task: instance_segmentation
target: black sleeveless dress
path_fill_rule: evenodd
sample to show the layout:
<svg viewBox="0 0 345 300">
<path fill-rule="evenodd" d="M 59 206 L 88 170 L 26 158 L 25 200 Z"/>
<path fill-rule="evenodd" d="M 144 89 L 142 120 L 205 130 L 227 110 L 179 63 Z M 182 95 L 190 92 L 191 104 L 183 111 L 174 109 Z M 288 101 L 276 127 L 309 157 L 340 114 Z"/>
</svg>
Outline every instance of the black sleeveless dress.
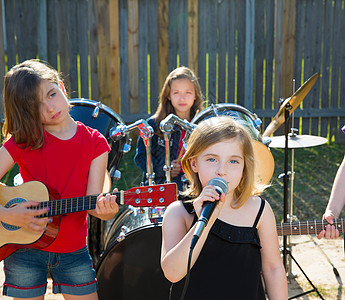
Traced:
<svg viewBox="0 0 345 300">
<path fill-rule="evenodd" d="M 256 226 L 260 218 L 266 202 L 261 198 L 261 205 L 255 221 L 252 227 L 240 227 L 229 224 L 217 219 L 210 232 L 197 260 L 191 270 L 188 288 L 184 299 L 187 300 L 207 300 L 214 299 L 221 300 L 225 299 L 238 300 L 257 300 L 266 299 L 261 278 L 261 269 L 262 265 L 260 251 L 261 247 L 259 237 Z M 185 277 L 177 283 L 172 284 L 170 291 L 170 300 L 180 299 L 184 287 Z"/>
</svg>

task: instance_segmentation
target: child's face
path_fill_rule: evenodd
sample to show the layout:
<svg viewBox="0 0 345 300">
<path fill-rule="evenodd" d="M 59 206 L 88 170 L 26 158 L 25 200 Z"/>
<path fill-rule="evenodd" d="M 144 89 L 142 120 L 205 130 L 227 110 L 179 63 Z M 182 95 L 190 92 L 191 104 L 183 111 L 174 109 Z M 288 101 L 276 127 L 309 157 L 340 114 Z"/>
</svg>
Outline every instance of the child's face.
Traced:
<svg viewBox="0 0 345 300">
<path fill-rule="evenodd" d="M 190 110 L 194 103 L 195 97 L 196 99 L 194 84 L 188 79 L 185 78 L 181 79 L 176 79 L 171 82 L 170 100 L 175 110 L 177 116 L 183 119 L 190 119 Z"/>
<path fill-rule="evenodd" d="M 41 118 L 42 124 L 47 125 L 51 125 L 58 124 L 64 120 L 66 116 L 69 112 L 68 100 L 64 92 L 63 83 L 61 87 L 47 80 L 43 80 L 40 85 L 40 95 L 41 101 L 40 108 Z"/>
<path fill-rule="evenodd" d="M 198 174 L 201 183 L 204 188 L 212 178 L 219 177 L 225 179 L 228 184 L 229 192 L 234 190 L 240 182 L 243 174 L 244 164 L 244 160 L 242 146 L 236 138 L 232 138 L 212 145 L 205 150 L 195 159 L 191 159 L 191 166 L 193 171 Z"/>
</svg>

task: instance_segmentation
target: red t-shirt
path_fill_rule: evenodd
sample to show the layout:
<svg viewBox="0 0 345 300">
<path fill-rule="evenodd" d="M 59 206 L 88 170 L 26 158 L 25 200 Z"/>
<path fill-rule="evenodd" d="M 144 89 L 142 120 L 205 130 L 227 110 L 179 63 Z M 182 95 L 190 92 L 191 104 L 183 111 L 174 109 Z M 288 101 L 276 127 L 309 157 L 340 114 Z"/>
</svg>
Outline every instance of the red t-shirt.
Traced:
<svg viewBox="0 0 345 300">
<path fill-rule="evenodd" d="M 45 131 L 45 143 L 40 149 L 33 150 L 20 148 L 14 141 L 13 137 L 4 143 L 4 146 L 20 168 L 20 172 L 24 182 L 35 180 L 39 181 L 45 184 L 49 191 L 50 195 L 54 195 L 54 198 L 63 199 L 84 196 L 86 192 L 89 170 L 92 160 L 107 151 L 109 152 L 110 148 L 105 137 L 98 130 L 85 126 L 82 122 L 77 122 L 77 130 L 75 135 L 69 140 L 61 140 Z M 62 253 L 71 252 L 80 249 L 86 245 L 87 228 L 87 212 L 83 212 L 71 213 L 61 216 L 61 222 L 59 231 L 57 236 L 53 243 L 42 250 L 46 251 Z"/>
</svg>

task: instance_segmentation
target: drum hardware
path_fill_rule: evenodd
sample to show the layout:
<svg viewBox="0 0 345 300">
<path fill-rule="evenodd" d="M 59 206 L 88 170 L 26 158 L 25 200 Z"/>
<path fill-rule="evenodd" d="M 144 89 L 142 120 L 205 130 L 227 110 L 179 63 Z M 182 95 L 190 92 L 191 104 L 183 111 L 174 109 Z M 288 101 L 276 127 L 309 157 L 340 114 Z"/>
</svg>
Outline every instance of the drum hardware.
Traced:
<svg viewBox="0 0 345 300">
<path fill-rule="evenodd" d="M 282 99 L 282 105 L 283 119 L 282 123 L 286 122 L 285 123 L 285 129 L 284 166 L 284 173 L 279 175 L 279 178 L 283 178 L 284 182 L 283 222 L 285 223 L 292 222 L 293 218 L 297 218 L 293 214 L 293 199 L 294 163 L 292 160 L 292 169 L 289 173 L 288 168 L 288 161 L 289 157 L 288 153 L 290 136 L 296 135 L 297 129 L 293 128 L 294 121 L 294 117 L 291 111 L 297 108 L 292 105 L 296 103 L 296 99 L 292 97 L 287 99 L 288 101 Z M 324 299 L 316 287 L 309 278 L 302 268 L 298 263 L 292 254 L 291 248 L 290 237 L 283 235 L 283 247 L 282 251 L 283 257 L 283 264 L 287 274 L 288 278 L 294 277 L 291 273 L 291 269 L 292 263 L 290 259 L 288 267 L 287 262 L 287 258 L 292 259 L 301 271 L 313 289 L 294 296 L 288 299 L 293 299 L 312 292 L 316 292 L 320 299 Z M 293 95 L 300 95 L 300 99 L 298 104 L 302 101 L 311 88 L 310 83 L 314 84 L 318 76 L 312 75 L 313 79 L 308 81 L 309 90 L 299 88 Z M 291 176 L 290 210 L 290 215 L 288 212 L 288 185 Z M 289 133 L 289 129 L 288 122 L 291 116 L 292 118 L 292 124 L 291 133 Z M 294 160 L 294 150 L 292 147 L 292 156 Z M 293 81 L 293 91 L 294 89 L 295 81 Z M 279 124 L 277 128 L 274 124 L 275 130 L 281 125 Z M 273 127 L 272 126 L 267 132 L 271 131 Z M 291 103 L 289 99 L 295 99 Z M 279 116 L 276 120 L 278 120 L 278 118 L 280 123 Z M 268 125 L 269 128 L 272 123 Z"/>
<path fill-rule="evenodd" d="M 163 133 L 165 142 L 166 149 L 165 164 L 163 168 L 165 172 L 166 176 L 166 181 L 167 183 L 171 182 L 171 171 L 173 166 L 171 165 L 170 156 L 170 143 L 171 133 L 173 130 L 175 124 L 176 124 L 181 127 L 181 129 L 186 131 L 186 135 L 192 131 L 195 127 L 196 126 L 190 124 L 187 120 L 183 120 L 174 114 L 169 114 L 167 117 L 160 122 L 160 128 Z"/>
<path fill-rule="evenodd" d="M 169 132 L 165 132 L 163 133 L 165 142 L 166 150 L 165 155 L 165 166 L 164 164 L 163 169 L 165 172 L 166 178 L 166 182 L 169 183 L 171 182 L 171 171 L 173 167 L 173 165 L 171 165 L 170 156 L 170 143 L 171 133 Z"/>
<path fill-rule="evenodd" d="M 128 133 L 133 130 L 137 128 L 139 129 L 139 133 L 144 142 L 146 150 L 146 154 L 147 168 L 146 178 L 148 179 L 149 185 L 154 185 L 154 179 L 155 175 L 153 171 L 153 167 L 151 153 L 151 139 L 154 132 L 153 128 L 148 124 L 146 120 L 141 119 L 129 125 L 124 125 L 122 124 L 110 130 L 110 137 L 115 140 L 120 139 Z"/>
<path fill-rule="evenodd" d="M 92 118 L 95 119 L 98 117 L 100 106 L 101 108 L 102 104 L 101 102 L 97 102 L 92 114 Z"/>
<path fill-rule="evenodd" d="M 284 100 L 280 107 L 278 112 L 271 122 L 264 131 L 263 136 L 269 136 L 275 132 L 286 119 L 284 115 L 288 113 L 288 117 L 296 109 L 311 89 L 314 84 L 319 76 L 320 74 L 316 73 L 310 77 L 296 92 L 294 92 L 292 96 Z"/>
</svg>

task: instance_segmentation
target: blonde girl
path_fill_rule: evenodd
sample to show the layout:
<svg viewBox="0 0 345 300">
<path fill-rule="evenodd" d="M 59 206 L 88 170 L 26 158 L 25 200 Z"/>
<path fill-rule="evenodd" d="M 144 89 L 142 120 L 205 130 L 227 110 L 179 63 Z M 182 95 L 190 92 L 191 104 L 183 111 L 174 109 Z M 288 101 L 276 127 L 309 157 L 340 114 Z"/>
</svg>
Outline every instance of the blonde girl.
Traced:
<svg viewBox="0 0 345 300">
<path fill-rule="evenodd" d="M 176 201 L 167 208 L 163 220 L 162 231 L 163 235 L 162 240 L 161 265 L 167 279 L 172 282 L 170 299 L 180 299 L 184 287 L 190 246 L 196 223 L 205 201 L 219 201 L 195 247 L 192 255 L 190 277 L 185 299 L 265 299 L 265 286 L 268 298 L 286 300 L 288 296 L 285 271 L 281 259 L 274 215 L 269 204 L 258 196 L 264 187 L 257 185 L 254 175 L 254 156 L 252 142 L 249 135 L 243 126 L 229 117 L 214 117 L 201 122 L 191 134 L 186 151 L 182 159 L 182 167 L 191 183 L 187 194 L 195 200 L 188 203 Z M 228 186 L 228 192 L 219 196 L 214 186 L 207 184 L 210 180 L 218 177 L 224 179 Z"/>
</svg>

